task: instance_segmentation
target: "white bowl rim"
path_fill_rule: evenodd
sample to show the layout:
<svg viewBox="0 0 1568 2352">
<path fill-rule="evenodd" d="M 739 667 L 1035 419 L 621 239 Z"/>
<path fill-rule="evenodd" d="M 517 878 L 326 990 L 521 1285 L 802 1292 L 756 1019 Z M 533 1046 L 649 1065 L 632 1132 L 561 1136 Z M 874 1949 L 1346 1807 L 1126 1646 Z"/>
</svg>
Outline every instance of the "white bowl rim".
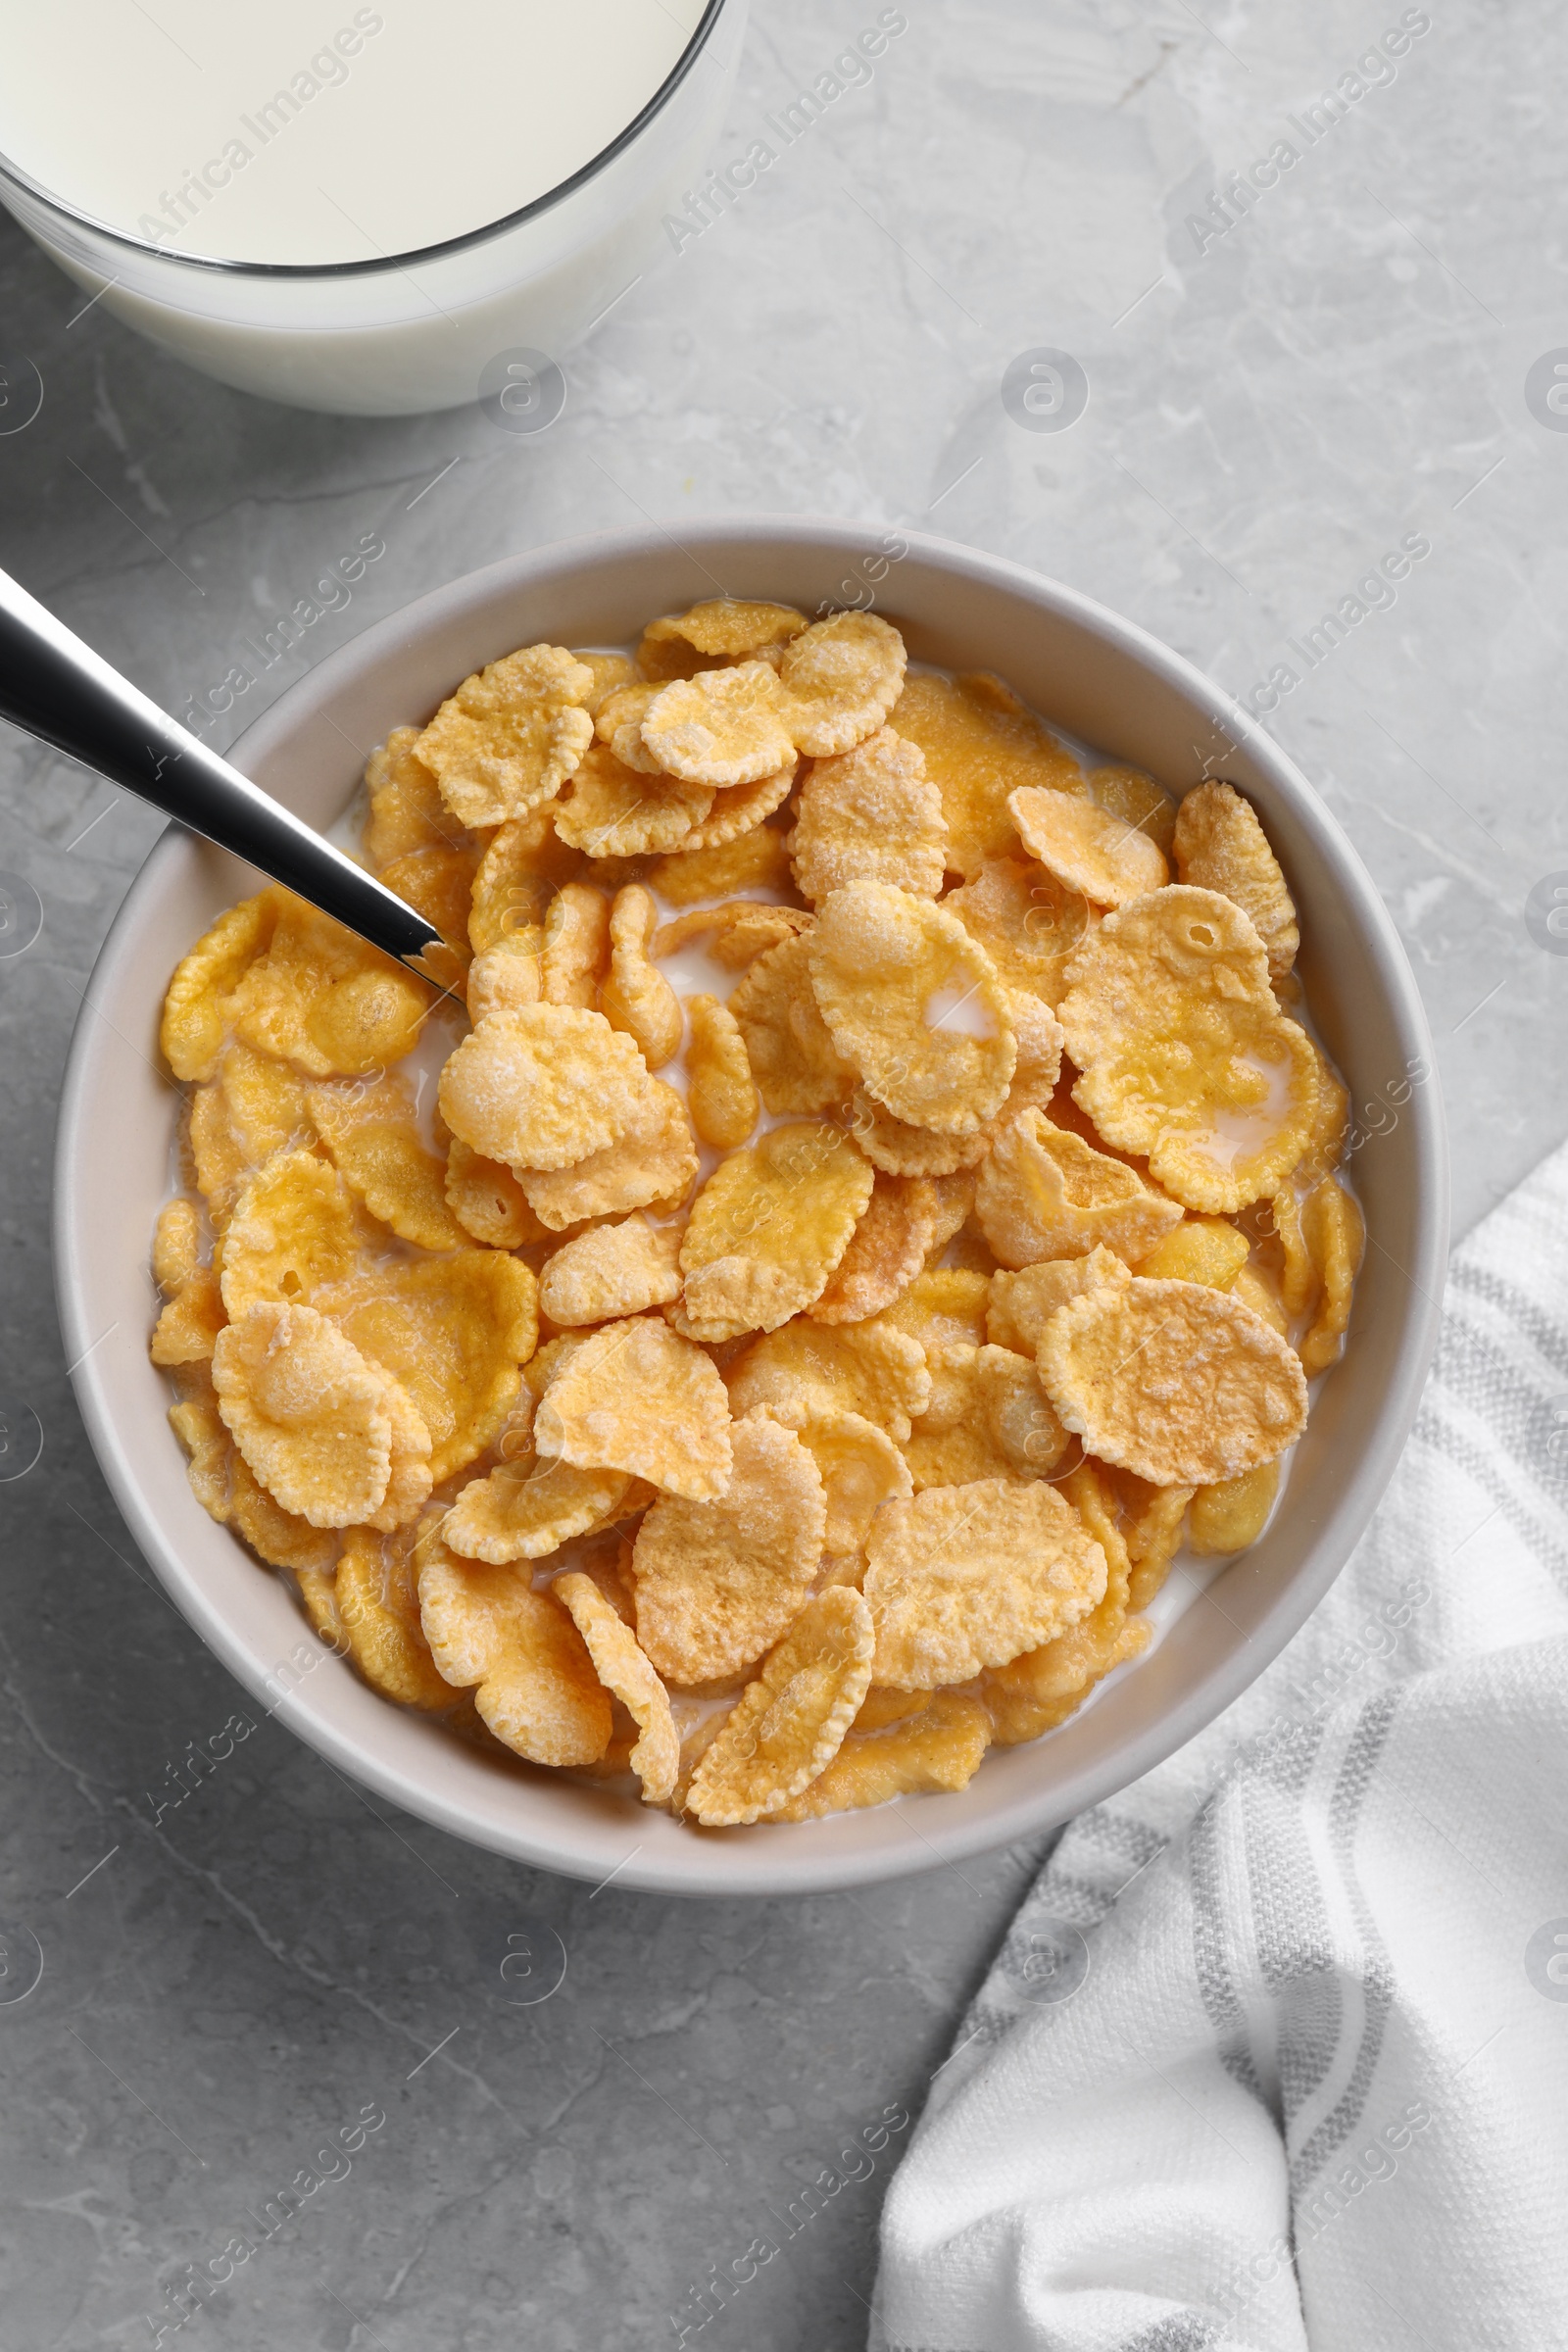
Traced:
<svg viewBox="0 0 1568 2352">
<path fill-rule="evenodd" d="M 1002 557 L 892 525 L 909 553 L 945 571 L 1007 592 L 1081 628 L 1200 706 L 1288 800 L 1334 870 L 1341 894 L 1377 967 L 1394 1024 L 1433 1074 L 1408 1100 L 1422 1200 L 1406 1345 L 1335 1513 L 1247 1642 L 1198 1675 L 1178 1700 L 1102 1761 L 960 1825 L 941 1820 L 949 1799 L 916 1798 L 934 1834 L 917 1833 L 922 1851 L 890 1839 L 884 1849 L 814 1855 L 805 1838 L 749 1851 L 750 1839 L 692 1838 L 689 1852 L 617 1869 L 617 1887 L 713 1897 L 836 1891 L 947 1865 L 1048 1831 L 1130 1786 L 1209 1725 L 1273 1661 L 1327 1592 L 1359 1538 L 1395 1469 L 1416 1415 L 1438 1339 L 1448 1244 L 1449 1185 L 1444 1115 L 1425 1009 L 1396 930 L 1356 851 L 1304 776 L 1245 707 L 1148 631 L 1079 591 Z M 883 527 L 808 516 L 757 514 L 682 518 L 679 537 L 657 522 L 556 541 L 459 577 L 372 624 L 291 684 L 239 736 L 228 757 L 246 770 L 294 733 L 310 710 L 385 654 L 503 592 L 564 576 L 585 564 L 695 548 L 740 555 L 762 539 L 854 560 L 875 544 Z M 91 1144 L 86 1024 L 78 1017 L 66 1067 L 57 1127 L 53 1238 L 57 1299 L 73 1387 L 96 1457 L 128 1529 L 178 1609 L 254 1698 L 276 1702 L 267 1672 L 184 1564 L 148 1506 L 97 1363 L 73 1212 L 74 1165 Z M 365 1754 L 351 1737 L 308 1709 L 290 1710 L 290 1726 L 331 1764 L 421 1820 L 526 1865 L 584 1879 L 604 1875 L 564 1839 L 527 1824 L 495 1834 L 406 1773 Z M 116 980 L 165 864 L 185 851 L 187 837 L 172 825 L 134 876 L 95 961 L 83 1002 L 114 1000 Z"/>
</svg>

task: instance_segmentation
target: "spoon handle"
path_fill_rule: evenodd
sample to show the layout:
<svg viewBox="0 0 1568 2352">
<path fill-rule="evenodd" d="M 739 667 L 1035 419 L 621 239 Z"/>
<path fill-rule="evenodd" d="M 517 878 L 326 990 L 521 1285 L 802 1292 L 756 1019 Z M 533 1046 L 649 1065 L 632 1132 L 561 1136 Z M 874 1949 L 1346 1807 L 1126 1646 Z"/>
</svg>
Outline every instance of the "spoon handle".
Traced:
<svg viewBox="0 0 1568 2352">
<path fill-rule="evenodd" d="M 440 939 L 426 919 L 165 713 L 5 573 L 0 570 L 0 715 L 270 876 L 387 954 L 412 964 Z"/>
</svg>

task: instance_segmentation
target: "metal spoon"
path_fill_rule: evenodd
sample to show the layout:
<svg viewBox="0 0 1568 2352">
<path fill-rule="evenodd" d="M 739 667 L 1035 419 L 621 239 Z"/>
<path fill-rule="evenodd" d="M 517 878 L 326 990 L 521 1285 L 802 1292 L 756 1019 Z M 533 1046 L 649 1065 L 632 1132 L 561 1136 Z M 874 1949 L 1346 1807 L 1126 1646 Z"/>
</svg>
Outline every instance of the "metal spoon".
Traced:
<svg viewBox="0 0 1568 2352">
<path fill-rule="evenodd" d="M 426 919 L 167 715 L 5 573 L 0 570 L 0 714 L 272 877 L 381 950 L 429 978 L 419 959 L 441 937 Z"/>
</svg>

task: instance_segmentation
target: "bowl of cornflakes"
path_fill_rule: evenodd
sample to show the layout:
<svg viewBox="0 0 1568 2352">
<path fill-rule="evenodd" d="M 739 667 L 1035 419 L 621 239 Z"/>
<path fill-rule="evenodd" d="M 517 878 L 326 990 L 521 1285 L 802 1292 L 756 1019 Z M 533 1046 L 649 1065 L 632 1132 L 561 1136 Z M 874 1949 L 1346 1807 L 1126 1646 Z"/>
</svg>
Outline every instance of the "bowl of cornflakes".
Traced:
<svg viewBox="0 0 1568 2352">
<path fill-rule="evenodd" d="M 132 885 L 86 995 L 65 1086 L 58 1153 L 57 1267 L 65 1338 L 88 1433 L 127 1525 L 177 1605 L 244 1686 L 333 1764 L 418 1817 L 519 1861 L 631 1888 L 773 1895 L 904 1874 L 1039 1832 L 1116 1792 L 1207 1724 L 1290 1640 L 1361 1535 L 1413 1420 L 1436 1334 L 1446 1241 L 1446 1158 L 1430 1043 L 1411 974 L 1369 877 L 1313 791 L 1258 725 L 1176 654 L 1069 588 L 940 540 L 766 518 L 617 533 L 517 557 L 432 593 L 326 661 L 250 726 L 233 755 L 258 783 L 355 852 L 443 933 L 443 985 L 421 981 L 213 847 L 172 830 Z"/>
</svg>

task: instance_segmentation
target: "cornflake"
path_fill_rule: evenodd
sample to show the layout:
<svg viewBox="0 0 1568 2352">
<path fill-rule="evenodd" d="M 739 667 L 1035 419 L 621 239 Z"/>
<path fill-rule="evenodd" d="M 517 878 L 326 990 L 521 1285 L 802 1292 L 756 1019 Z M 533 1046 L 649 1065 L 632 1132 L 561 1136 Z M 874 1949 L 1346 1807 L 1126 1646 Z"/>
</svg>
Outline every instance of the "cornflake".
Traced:
<svg viewBox="0 0 1568 2352">
<path fill-rule="evenodd" d="M 572 777 L 569 798 L 555 805 L 554 822 L 561 839 L 594 858 L 621 858 L 675 849 L 708 814 L 713 800 L 712 786 L 639 771 L 605 744 L 596 744 L 587 751 Z"/>
<path fill-rule="evenodd" d="M 168 1203 L 160 1213 L 155 1234 L 153 1263 L 155 1278 L 168 1298 L 154 1332 L 150 1349 L 153 1362 L 166 1367 L 210 1359 L 217 1335 L 227 1318 L 212 1268 L 199 1263 L 200 1225 L 192 1203 L 178 1199 Z"/>
<path fill-rule="evenodd" d="M 549 1172 L 526 1171 L 519 1181 L 531 1210 L 545 1229 L 557 1233 L 586 1218 L 619 1214 L 638 1207 L 673 1208 L 685 1198 L 698 1171 L 698 1157 L 685 1105 L 672 1087 L 644 1073 L 632 1094 L 624 1130 L 614 1143 L 563 1169 Z"/>
<path fill-rule="evenodd" d="M 225 911 L 176 967 L 165 999 L 160 1037 L 162 1050 L 177 1080 L 211 1080 L 233 1015 L 234 1000 L 242 979 L 270 942 L 286 894 L 274 887 Z"/>
<path fill-rule="evenodd" d="M 342 1527 L 369 1519 L 386 1498 L 392 1466 L 393 1421 L 390 1397 L 394 1384 L 380 1366 L 368 1362 L 335 1326 L 309 1307 L 258 1301 L 248 1307 L 220 1334 L 214 1349 L 213 1377 L 218 1408 L 249 1469 L 284 1508 L 319 1528 Z"/>
<path fill-rule="evenodd" d="M 688 906 L 742 890 L 788 888 L 790 877 L 789 857 L 782 834 L 759 822 L 756 827 L 708 848 L 683 850 L 658 859 L 649 871 L 649 882 L 662 901 L 673 906 Z"/>
<path fill-rule="evenodd" d="M 1015 1270 L 1041 1259 L 1085 1255 L 1102 1245 L 1134 1264 L 1183 1220 L 1181 1205 L 1150 1188 L 1126 1162 L 1095 1151 L 1078 1136 L 1056 1128 L 1040 1108 L 1030 1108 L 1000 1131 L 978 1174 L 975 1214 L 1000 1264 Z"/>
<path fill-rule="evenodd" d="M 266 949 L 248 963 L 226 1006 L 226 1017 L 236 1035 L 257 1051 L 290 1060 L 311 1077 L 361 1076 L 401 1059 L 413 1047 L 433 1000 L 430 989 L 398 963 L 285 890 L 265 894 L 277 903 Z"/>
<path fill-rule="evenodd" d="M 971 1134 L 1001 1108 L 1013 1074 L 1017 1051 L 1007 999 L 989 957 L 958 921 L 929 902 L 875 882 L 854 883 L 831 894 L 806 948 L 813 994 L 835 1048 L 858 1071 L 867 1092 L 897 1118 L 941 1134 Z"/>
<path fill-rule="evenodd" d="M 443 1711 L 454 1706 L 456 1692 L 435 1667 L 419 1617 L 417 1529 L 407 1526 L 390 1535 L 378 1535 L 362 1526 L 347 1532 L 331 1589 L 330 1631 L 349 1650 L 368 1683 L 393 1700 L 428 1711 Z"/>
<path fill-rule="evenodd" d="M 1001 679 L 980 672 L 949 679 L 928 671 L 909 675 L 890 716 L 898 734 L 921 747 L 928 774 L 938 785 L 949 829 L 948 865 L 972 882 L 988 859 L 1016 857 L 1019 840 L 1006 803 L 1012 790 L 1029 785 L 1084 796 L 1087 786 L 1077 761 Z"/>
<path fill-rule="evenodd" d="M 988 1709 L 975 1696 L 957 1690 L 916 1694 L 908 1709 L 884 1726 L 861 1728 L 865 1707 L 826 1769 L 801 1794 L 769 1817 L 780 1822 L 796 1822 L 881 1804 L 901 1795 L 956 1791 L 968 1785 L 992 1740 Z"/>
<path fill-rule="evenodd" d="M 657 903 L 646 889 L 634 883 L 617 891 L 611 916 L 611 969 L 600 990 L 600 1007 L 613 1027 L 631 1036 L 642 1052 L 647 1068 L 657 1070 L 675 1055 L 683 1037 L 684 1019 L 680 1002 L 670 984 L 650 959 L 651 945 L 658 922 Z"/>
<path fill-rule="evenodd" d="M 838 1051 L 822 1017 L 812 986 L 808 937 L 787 939 L 759 957 L 729 999 L 729 1008 L 740 1029 L 758 1089 L 767 1109 L 776 1115 L 821 1112 L 844 1102 L 855 1082 L 856 1069 Z"/>
<path fill-rule="evenodd" d="M 703 1142 L 720 1151 L 732 1151 L 745 1144 L 756 1128 L 760 1105 L 743 1036 L 733 1013 L 713 996 L 700 995 L 685 1001 L 690 1037 L 687 1054 L 687 1109 L 695 1132 Z"/>
<path fill-rule="evenodd" d="M 661 617 L 648 624 L 644 643 L 657 645 L 674 640 L 683 641 L 700 654 L 739 662 L 787 643 L 807 627 L 805 616 L 793 608 L 776 604 L 723 598 L 700 603 L 681 615 Z"/>
<path fill-rule="evenodd" d="M 290 1064 L 231 1040 L 220 1053 L 212 1083 L 198 1088 L 190 1102 L 189 1140 L 197 1187 L 206 1200 L 215 1230 L 222 1232 L 246 1177 L 280 1152 L 309 1148 L 316 1140 L 315 1126 L 307 1106 L 307 1086 Z"/>
<path fill-rule="evenodd" d="M 1007 806 L 1026 850 L 1067 893 L 1079 894 L 1100 907 L 1113 907 L 1163 886 L 1169 878 L 1165 857 L 1146 835 L 1093 803 L 1037 787 L 1022 787 L 1009 796 Z"/>
<path fill-rule="evenodd" d="M 445 806 L 466 826 L 501 825 L 553 799 L 574 770 L 593 738 L 593 722 L 581 706 L 595 688 L 594 672 L 562 648 L 541 644 L 514 652 L 464 681 L 413 746 L 415 755 L 437 776 Z"/>
<path fill-rule="evenodd" d="M 1106 917 L 1069 965 L 1070 988 L 1058 1008 L 1070 1056 L 1082 1073 L 1073 1095 L 1106 1140 L 1126 1152 L 1148 1154 L 1152 1173 L 1175 1199 L 1198 1210 L 1228 1213 L 1274 1190 L 1301 1156 L 1312 1130 L 1317 1101 L 1316 1056 L 1302 1030 L 1277 1012 L 1263 945 L 1246 912 L 1216 892 L 1175 885 L 1130 903 Z"/>
<path fill-rule="evenodd" d="M 823 1289 L 807 1310 L 813 1320 L 830 1323 L 858 1323 L 890 1306 L 923 1269 L 937 1231 L 938 1198 L 931 1180 L 877 1173 L 875 1177 L 871 1195 L 846 1250 Z"/>
<path fill-rule="evenodd" d="M 226 1312 L 234 1320 L 257 1301 L 307 1303 L 318 1287 L 340 1281 L 355 1268 L 365 1233 L 350 1192 L 338 1170 L 306 1151 L 275 1155 L 247 1181 L 223 1236 L 220 1256 L 221 1293 Z"/>
<path fill-rule="evenodd" d="M 708 670 L 664 686 L 649 705 L 640 728 L 644 748 L 663 771 L 692 783 L 728 787 L 757 783 L 792 765 L 796 752 L 785 718 L 777 673 L 767 663 L 753 661 L 731 668 Z"/>
<path fill-rule="evenodd" d="M 710 1343 L 776 1328 L 817 1298 L 845 1252 L 871 1197 L 874 1172 L 843 1131 L 820 1122 L 796 1122 L 773 1128 L 755 1146 L 727 1156 L 699 1193 L 680 1249 L 684 1286 L 679 1320 L 691 1337 Z"/>
<path fill-rule="evenodd" d="M 638 1046 L 599 1013 L 575 1006 L 542 1004 L 489 1015 L 457 1049 L 442 1069 L 439 1087 L 440 1111 L 455 1135 L 483 1156 L 519 1169 L 548 1171 L 567 1167 L 618 1141 L 625 1132 L 647 1074 Z"/>
<path fill-rule="evenodd" d="M 941 902 L 946 911 L 957 916 L 992 958 L 1003 981 L 1015 990 L 1029 991 L 1054 1009 L 1066 990 L 1066 970 L 1072 956 L 1101 917 L 1080 893 L 1070 892 L 1041 867 L 1016 858 L 1001 857 L 984 860 L 974 877 Z"/>
<path fill-rule="evenodd" d="M 855 1411 L 816 1412 L 775 1405 L 765 1408 L 772 1417 L 793 1428 L 814 1459 L 824 1488 L 826 1515 L 822 1549 L 830 1558 L 845 1559 L 860 1552 L 875 1512 L 885 1500 L 908 1496 L 913 1491 L 908 1465 L 886 1431 Z"/>
<path fill-rule="evenodd" d="M 1201 1485 L 1232 1478 L 1275 1458 L 1301 1434 L 1307 1407 L 1305 1379 L 1294 1349 L 1247 1307 L 1224 1292 L 1180 1281 L 1146 1281 L 1136 1277 L 1126 1285 L 1099 1289 L 1068 1304 L 1045 1326 L 1037 1355 L 1042 1383 L 1060 1419 L 1100 1460 L 1122 1465 L 1157 1486 Z"/>
<path fill-rule="evenodd" d="M 992 1344 L 1034 1357 L 1046 1321 L 1074 1298 L 1105 1284 L 1120 1285 L 1131 1277 L 1125 1260 L 1099 1243 L 1085 1255 L 1053 1259 L 1029 1264 L 1020 1271 L 1000 1271 L 992 1277 L 987 1312 L 987 1337 Z"/>
<path fill-rule="evenodd" d="M 862 1087 L 856 1088 L 851 1100 L 850 1128 L 861 1150 L 877 1168 L 891 1174 L 939 1178 L 959 1174 L 977 1166 L 990 1147 L 990 1133 L 985 1127 L 969 1135 L 938 1135 L 928 1129 L 896 1119 Z"/>
<path fill-rule="evenodd" d="M 1046 1484 L 988 1479 L 970 1484 L 930 1489 L 906 1502 L 890 1502 L 878 1513 L 869 1533 L 863 1591 L 876 1632 L 874 1680 L 906 1689 L 928 1690 L 968 1680 L 983 1668 L 1002 1665 L 1078 1623 L 1102 1598 L 1106 1582 L 1106 1555 L 1056 1492 Z"/>
<path fill-rule="evenodd" d="M 594 1007 L 601 983 L 610 965 L 610 903 L 602 891 L 588 884 L 566 883 L 552 897 L 545 918 L 540 956 L 541 997 L 546 1004 L 587 1009 Z"/>
<path fill-rule="evenodd" d="M 547 1386 L 534 1419 L 533 1440 L 542 1456 L 559 1456 L 578 1467 L 617 1468 L 697 1502 L 726 1494 L 731 1468 L 730 1409 L 721 1378 L 704 1352 L 654 1316 L 605 1325 L 584 1340 Z"/>
<path fill-rule="evenodd" d="M 884 726 L 850 753 L 817 761 L 801 790 L 797 822 L 789 841 L 795 881 L 804 896 L 817 902 L 850 881 L 882 881 L 933 900 L 943 888 L 947 828 L 937 788 L 926 776 L 922 753 Z"/>
<path fill-rule="evenodd" d="M 497 1738 L 518 1754 L 543 1765 L 579 1766 L 596 1763 L 610 1744 L 612 1718 L 610 1699 L 571 1617 L 548 1592 L 534 1592 L 526 1566 L 482 1564 L 457 1559 L 434 1530 L 420 1540 L 418 1589 L 422 1628 L 439 1671 L 455 1689 L 473 1688 L 478 1714 Z"/>
<path fill-rule="evenodd" d="M 368 1212 L 403 1239 L 434 1251 L 462 1247 L 467 1238 L 446 1203 L 446 1166 L 420 1140 L 412 1094 L 404 1079 L 390 1075 L 371 1085 L 315 1090 L 308 1099 L 310 1113 L 339 1173 Z"/>
<path fill-rule="evenodd" d="M 931 1396 L 931 1377 L 921 1344 L 881 1316 L 855 1326 L 825 1326 L 798 1319 L 749 1345 L 726 1368 L 724 1375 L 733 1413 L 743 1416 L 758 1406 L 817 1414 L 839 1411 L 860 1413 L 902 1444 L 909 1435 L 911 1418 L 926 1411 Z"/>
<path fill-rule="evenodd" d="M 1172 858 L 1177 807 L 1167 794 L 1144 771 L 1121 765 L 1104 765 L 1089 772 L 1089 791 L 1096 805 L 1145 834 L 1168 860 Z"/>
<path fill-rule="evenodd" d="M 593 1229 L 563 1245 L 545 1263 L 540 1272 L 539 1302 L 542 1313 L 560 1328 L 577 1327 L 629 1317 L 673 1300 L 680 1293 L 679 1255 L 681 1236 L 676 1226 L 653 1227 L 644 1215 L 634 1214 L 621 1221 Z"/>
<path fill-rule="evenodd" d="M 650 1508 L 637 1534 L 632 1555 L 638 1641 L 658 1673 L 678 1684 L 699 1685 L 737 1674 L 766 1651 L 805 1606 L 820 1559 L 826 1513 L 822 1483 L 810 1454 L 792 1431 L 767 1417 L 748 1417 L 734 1425 L 732 1476 L 721 1497 L 702 1502 L 666 1493 Z"/>
<path fill-rule="evenodd" d="M 461 846 L 466 830 L 456 823 L 442 801 L 437 778 L 414 751 L 419 730 L 405 726 L 391 731 L 385 744 L 372 753 L 364 776 L 370 807 L 365 846 L 369 862 L 378 874 L 397 859 L 424 849 Z"/>
<path fill-rule="evenodd" d="M 590 1576 L 577 1571 L 559 1577 L 549 1590 L 569 1612 L 582 1637 L 600 1681 L 634 1715 L 640 1734 L 627 1761 L 642 1782 L 644 1803 L 665 1804 L 673 1792 L 679 1764 L 679 1742 L 665 1688 L 624 1623 Z"/>
<path fill-rule="evenodd" d="M 474 875 L 468 927 L 470 944 L 476 956 L 520 933 L 532 936 L 540 932 L 556 893 L 581 871 L 581 855 L 562 841 L 554 829 L 554 807 L 547 807 L 501 826 L 489 842 Z"/>
<path fill-rule="evenodd" d="M 808 911 L 753 900 L 737 900 L 673 918 L 660 927 L 653 941 L 654 956 L 667 957 L 695 939 L 707 940 L 706 953 L 726 969 L 742 971 L 764 953 L 811 928 L 814 918 Z"/>
<path fill-rule="evenodd" d="M 777 674 L 796 750 L 816 760 L 842 755 L 876 732 L 899 698 L 906 674 L 906 656 L 900 632 L 874 612 L 841 611 L 804 630 L 786 647 Z"/>
<path fill-rule="evenodd" d="M 514 1249 L 545 1238 L 546 1230 L 531 1209 L 517 1180 L 508 1167 L 474 1152 L 467 1145 L 455 1138 L 449 1149 L 444 1195 L 453 1215 L 466 1237 L 495 1249 Z"/>
<path fill-rule="evenodd" d="M 797 764 L 793 754 L 781 768 L 755 781 L 716 789 L 709 815 L 693 828 L 686 845 L 689 852 L 718 849 L 753 831 L 785 803 L 794 782 Z"/>
<path fill-rule="evenodd" d="M 869 1611 L 854 1589 L 835 1586 L 808 1604 L 727 1718 L 696 1768 L 687 1796 L 688 1809 L 707 1826 L 748 1823 L 773 1815 L 816 1779 L 836 1753 L 868 1689 L 874 1641 Z"/>
<path fill-rule="evenodd" d="M 1174 827 L 1174 853 L 1181 882 L 1219 893 L 1235 901 L 1250 918 L 1264 946 L 1271 975 L 1278 980 L 1291 970 L 1300 942 L 1296 911 L 1278 863 L 1251 806 L 1228 783 L 1212 780 L 1194 787 L 1182 800 Z"/>
<path fill-rule="evenodd" d="M 495 1564 L 548 1557 L 567 1542 L 612 1523 L 623 1509 L 634 1483 L 629 1474 L 616 1470 L 577 1468 L 557 1458 L 541 1459 L 526 1444 L 485 1477 L 468 1482 L 441 1525 L 442 1540 L 455 1554 Z"/>
</svg>

